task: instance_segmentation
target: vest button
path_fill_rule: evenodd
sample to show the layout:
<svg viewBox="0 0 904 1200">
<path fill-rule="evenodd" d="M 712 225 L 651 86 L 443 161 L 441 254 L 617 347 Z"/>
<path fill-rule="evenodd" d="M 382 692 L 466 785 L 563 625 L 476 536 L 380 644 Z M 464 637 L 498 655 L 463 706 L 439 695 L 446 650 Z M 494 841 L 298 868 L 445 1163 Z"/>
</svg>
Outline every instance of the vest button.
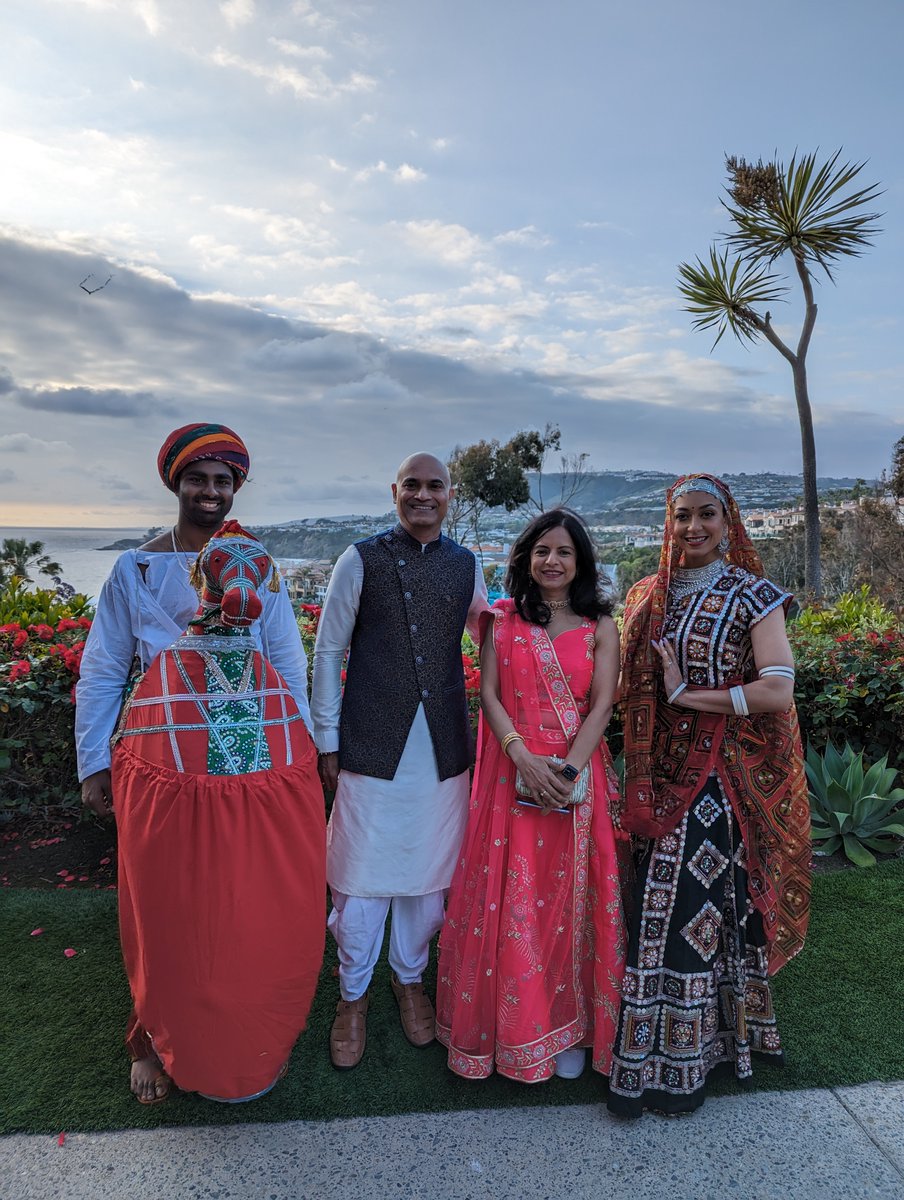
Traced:
<svg viewBox="0 0 904 1200">
<path fill-rule="evenodd" d="M 418 628 L 416 624 L 412 624 L 410 627 L 410 631 L 413 633 L 416 633 Z"/>
<path fill-rule="evenodd" d="M 406 564 L 405 560 L 403 559 L 402 559 L 398 561 L 398 565 L 403 568 Z"/>
<path fill-rule="evenodd" d="M 422 692 L 422 697 L 424 698 L 428 698 L 429 696 L 429 690 L 427 689 L 423 689 Z"/>
<path fill-rule="evenodd" d="M 404 598 L 409 601 L 412 597 L 412 594 L 409 590 L 404 593 Z"/>
<path fill-rule="evenodd" d="M 421 665 L 424 661 L 422 656 L 417 656 L 415 660 L 416 664 Z"/>
</svg>

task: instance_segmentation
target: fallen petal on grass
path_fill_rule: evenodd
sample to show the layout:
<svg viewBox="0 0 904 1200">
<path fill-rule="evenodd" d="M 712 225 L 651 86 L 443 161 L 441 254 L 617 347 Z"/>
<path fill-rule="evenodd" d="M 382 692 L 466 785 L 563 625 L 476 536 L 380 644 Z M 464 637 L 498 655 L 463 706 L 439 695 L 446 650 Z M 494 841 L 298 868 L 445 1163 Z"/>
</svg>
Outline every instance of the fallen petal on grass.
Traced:
<svg viewBox="0 0 904 1200">
<path fill-rule="evenodd" d="M 30 936 L 34 937 L 43 934 L 44 929 L 39 927 L 31 930 Z"/>
<path fill-rule="evenodd" d="M 66 948 L 63 952 L 65 957 L 70 958 L 76 956 L 77 952 L 74 948 Z"/>
</svg>

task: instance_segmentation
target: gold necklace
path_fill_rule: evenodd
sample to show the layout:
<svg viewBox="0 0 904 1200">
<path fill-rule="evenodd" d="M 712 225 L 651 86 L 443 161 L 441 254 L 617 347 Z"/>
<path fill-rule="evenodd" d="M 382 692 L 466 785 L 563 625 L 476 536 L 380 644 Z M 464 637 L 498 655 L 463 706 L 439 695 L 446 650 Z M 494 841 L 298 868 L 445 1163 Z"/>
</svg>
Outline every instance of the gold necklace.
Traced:
<svg viewBox="0 0 904 1200">
<path fill-rule="evenodd" d="M 544 603 L 552 615 L 558 612 L 571 608 L 570 600 L 562 600 L 560 601 L 544 601 Z"/>
</svg>

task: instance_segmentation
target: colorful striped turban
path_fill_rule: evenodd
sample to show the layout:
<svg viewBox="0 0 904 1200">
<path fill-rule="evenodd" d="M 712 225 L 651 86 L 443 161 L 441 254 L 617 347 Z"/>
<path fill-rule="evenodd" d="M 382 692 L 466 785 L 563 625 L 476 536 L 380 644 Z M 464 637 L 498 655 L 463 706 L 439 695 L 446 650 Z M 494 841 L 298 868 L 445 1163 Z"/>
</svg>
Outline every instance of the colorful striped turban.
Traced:
<svg viewBox="0 0 904 1200">
<path fill-rule="evenodd" d="M 177 479 L 180 472 L 191 463 L 203 460 L 211 460 L 225 463 L 233 470 L 236 491 L 244 483 L 250 468 L 250 458 L 246 446 L 236 433 L 224 425 L 212 423 L 196 423 L 181 427 L 169 435 L 160 450 L 157 463 L 159 473 L 166 487 L 173 491 L 177 490 Z"/>
</svg>

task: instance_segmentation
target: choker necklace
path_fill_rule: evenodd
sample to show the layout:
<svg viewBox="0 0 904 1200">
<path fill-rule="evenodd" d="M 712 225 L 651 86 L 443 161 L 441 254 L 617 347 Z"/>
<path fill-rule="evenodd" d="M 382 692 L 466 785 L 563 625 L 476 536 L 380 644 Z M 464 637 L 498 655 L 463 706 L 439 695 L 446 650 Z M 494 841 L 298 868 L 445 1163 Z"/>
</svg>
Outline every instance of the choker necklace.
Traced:
<svg viewBox="0 0 904 1200">
<path fill-rule="evenodd" d="M 549 610 L 551 615 L 570 608 L 571 604 L 570 600 L 552 601 L 544 601 L 543 602 Z"/>
<path fill-rule="evenodd" d="M 712 562 L 700 567 L 680 567 L 675 569 L 671 576 L 669 584 L 669 595 L 674 599 L 680 599 L 692 594 L 706 590 L 714 585 L 724 573 L 728 565 L 724 559 L 720 557 Z"/>
</svg>

